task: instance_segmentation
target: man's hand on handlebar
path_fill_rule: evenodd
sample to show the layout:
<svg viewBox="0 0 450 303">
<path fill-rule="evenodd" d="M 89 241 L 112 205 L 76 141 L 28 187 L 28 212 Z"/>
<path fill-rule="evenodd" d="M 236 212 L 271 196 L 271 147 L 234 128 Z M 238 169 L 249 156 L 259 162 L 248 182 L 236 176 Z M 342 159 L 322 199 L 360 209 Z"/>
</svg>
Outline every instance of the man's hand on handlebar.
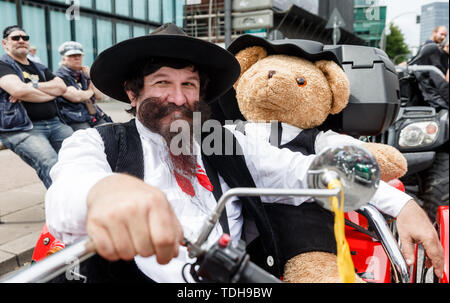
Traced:
<svg viewBox="0 0 450 303">
<path fill-rule="evenodd" d="M 165 194 L 158 189 L 147 184 L 137 178 L 121 174 L 116 174 L 100 181 L 90 190 L 87 200 L 87 231 L 94 244 L 97 253 L 104 258 L 111 261 L 124 260 L 131 260 L 137 255 L 145 257 L 156 255 L 158 263 L 167 264 L 173 258 L 178 256 L 179 246 L 183 239 L 182 228 L 170 204 L 167 200 Z"/>
</svg>

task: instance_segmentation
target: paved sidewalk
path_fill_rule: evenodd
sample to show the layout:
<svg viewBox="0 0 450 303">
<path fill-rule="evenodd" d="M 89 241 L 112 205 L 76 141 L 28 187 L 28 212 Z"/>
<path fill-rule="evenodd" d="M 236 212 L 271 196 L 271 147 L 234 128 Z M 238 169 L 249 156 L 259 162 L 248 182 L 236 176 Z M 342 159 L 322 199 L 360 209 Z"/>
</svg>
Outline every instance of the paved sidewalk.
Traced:
<svg viewBox="0 0 450 303">
<path fill-rule="evenodd" d="M 0 276 L 15 269 L 19 266 L 30 261 L 33 249 L 45 221 L 44 210 L 44 198 L 46 189 L 32 168 L 23 162 L 19 157 L 9 150 L 2 150 L 0 153 L 0 167 L 2 168 L 0 178 Z"/>
<path fill-rule="evenodd" d="M 45 216 L 44 201 L 46 189 L 33 169 L 24 162 L 15 154 L 7 149 L 3 149 L 0 145 L 0 264 L 0 279 L 9 273 L 30 262 L 35 245 L 45 222 Z M 124 122 L 129 120 L 131 116 L 123 110 L 131 107 L 127 104 L 115 101 L 99 102 L 99 106 L 110 115 L 115 122 Z"/>
</svg>

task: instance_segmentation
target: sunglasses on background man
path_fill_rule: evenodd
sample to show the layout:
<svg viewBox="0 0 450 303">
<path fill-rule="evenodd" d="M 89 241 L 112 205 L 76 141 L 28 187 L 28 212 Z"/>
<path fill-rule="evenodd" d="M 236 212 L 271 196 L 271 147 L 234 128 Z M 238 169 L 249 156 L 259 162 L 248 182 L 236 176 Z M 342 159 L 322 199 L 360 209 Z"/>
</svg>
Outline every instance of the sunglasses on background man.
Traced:
<svg viewBox="0 0 450 303">
<path fill-rule="evenodd" d="M 13 36 L 9 37 L 11 38 L 11 40 L 15 41 L 19 41 L 21 39 L 24 41 L 29 41 L 30 37 L 31 36 L 25 35 L 15 35 L 17 36 Z"/>
</svg>

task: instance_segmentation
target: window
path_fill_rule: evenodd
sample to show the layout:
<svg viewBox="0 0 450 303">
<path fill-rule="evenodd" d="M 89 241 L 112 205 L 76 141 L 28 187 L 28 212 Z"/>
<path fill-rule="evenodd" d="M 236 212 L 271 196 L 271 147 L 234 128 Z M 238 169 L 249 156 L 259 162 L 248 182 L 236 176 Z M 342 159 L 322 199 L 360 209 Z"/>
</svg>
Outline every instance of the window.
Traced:
<svg viewBox="0 0 450 303">
<path fill-rule="evenodd" d="M 112 5 L 111 0 L 97 0 L 96 3 L 96 9 L 107 12 L 112 12 Z"/>
<path fill-rule="evenodd" d="M 146 0 L 134 0 L 132 1 L 133 9 L 133 17 L 138 19 L 145 20 L 146 16 Z"/>
<path fill-rule="evenodd" d="M 149 0 L 149 8 L 148 6 L 149 14 L 149 20 L 155 22 L 160 23 L 161 21 L 161 1 L 159 0 Z M 164 0 L 166 1 L 168 0 Z"/>
<path fill-rule="evenodd" d="M 104 20 L 102 19 L 98 19 L 97 22 L 97 44 L 98 54 L 99 54 L 104 50 L 112 46 L 113 42 L 112 37 L 112 25 L 111 21 Z"/>
<path fill-rule="evenodd" d="M 16 7 L 14 2 L 6 1 L 0 1 L 0 12 L 1 10 L 0 27 L 1 33 L 3 33 L 3 30 L 8 26 L 15 25 L 17 24 Z M 5 52 L 3 47 L 0 47 L 0 56 L 4 54 Z"/>
<path fill-rule="evenodd" d="M 173 0 L 168 0 L 170 1 L 165 0 L 167 1 L 163 1 L 163 6 L 162 10 L 163 16 L 162 15 L 163 23 L 174 22 L 174 11 L 175 9 Z"/>
<path fill-rule="evenodd" d="M 75 0 L 73 3 L 75 5 L 78 3 L 80 7 L 92 8 L 93 4 L 93 0 Z M 72 0 L 52 0 L 54 1 L 69 5 L 73 5 L 72 4 Z M 101 0 L 102 3 L 105 0 Z"/>
<path fill-rule="evenodd" d="M 175 7 L 175 24 L 180 27 L 183 27 L 184 6 L 184 0 L 176 0 Z"/>
<path fill-rule="evenodd" d="M 93 6 L 92 0 L 78 0 L 80 1 L 80 5 L 81 7 L 92 8 Z"/>
<path fill-rule="evenodd" d="M 143 26 L 139 26 L 135 25 L 134 27 L 133 25 L 133 37 L 137 37 L 146 35 L 147 33 L 146 28 Z"/>
<path fill-rule="evenodd" d="M 123 23 L 117 23 L 116 26 L 116 43 L 118 43 L 122 41 L 130 38 L 130 25 Z"/>
<path fill-rule="evenodd" d="M 118 15 L 129 16 L 130 14 L 130 4 L 129 0 L 116 0 L 115 6 L 115 10 Z"/>
<path fill-rule="evenodd" d="M 88 16 L 81 16 L 80 19 L 75 22 L 75 31 L 76 41 L 82 44 L 84 52 L 83 64 L 86 65 L 91 66 L 94 60 L 94 40 L 93 25 L 93 21 L 92 17 Z"/>
<path fill-rule="evenodd" d="M 45 26 L 42 25 L 45 24 L 45 16 L 44 9 L 38 6 L 22 5 L 22 11 L 23 27 L 30 36 L 30 45 L 36 46 L 37 50 L 37 55 L 41 60 L 44 65 L 48 66 L 47 43 Z"/>
<path fill-rule="evenodd" d="M 58 51 L 59 46 L 63 43 L 67 41 L 72 41 L 71 34 L 70 21 L 66 16 L 64 11 L 50 10 L 50 26 L 52 30 L 50 31 L 51 35 L 51 50 L 52 64 L 51 68 L 54 70 L 58 69 L 59 65 L 61 61 L 61 56 Z"/>
</svg>

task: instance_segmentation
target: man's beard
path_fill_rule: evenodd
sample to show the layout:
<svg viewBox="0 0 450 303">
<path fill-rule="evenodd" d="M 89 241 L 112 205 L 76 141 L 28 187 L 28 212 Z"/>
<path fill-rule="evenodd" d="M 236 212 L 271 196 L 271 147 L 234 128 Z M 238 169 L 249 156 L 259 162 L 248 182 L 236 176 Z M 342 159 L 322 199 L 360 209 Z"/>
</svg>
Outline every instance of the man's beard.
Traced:
<svg viewBox="0 0 450 303">
<path fill-rule="evenodd" d="M 22 46 L 21 47 L 17 47 L 12 49 L 11 52 L 13 55 L 14 56 L 18 58 L 22 58 L 26 57 L 29 51 L 30 50 L 26 47 Z"/>
<path fill-rule="evenodd" d="M 193 120 L 194 112 L 201 112 L 201 124 L 209 118 L 210 112 L 209 106 L 202 100 L 196 102 L 192 110 L 185 106 L 178 106 L 173 103 L 169 103 L 162 101 L 158 98 L 151 98 L 143 100 L 138 109 L 138 119 L 144 126 L 153 132 L 160 134 L 164 139 L 169 149 L 169 155 L 175 170 L 190 178 L 196 175 L 197 163 L 193 150 L 194 142 L 193 129 Z M 184 149 L 182 153 L 176 154 L 172 153 L 171 148 L 172 139 L 179 135 L 182 131 L 171 131 L 170 128 L 173 122 L 182 120 L 188 122 L 189 128 L 189 141 L 188 150 Z"/>
</svg>

